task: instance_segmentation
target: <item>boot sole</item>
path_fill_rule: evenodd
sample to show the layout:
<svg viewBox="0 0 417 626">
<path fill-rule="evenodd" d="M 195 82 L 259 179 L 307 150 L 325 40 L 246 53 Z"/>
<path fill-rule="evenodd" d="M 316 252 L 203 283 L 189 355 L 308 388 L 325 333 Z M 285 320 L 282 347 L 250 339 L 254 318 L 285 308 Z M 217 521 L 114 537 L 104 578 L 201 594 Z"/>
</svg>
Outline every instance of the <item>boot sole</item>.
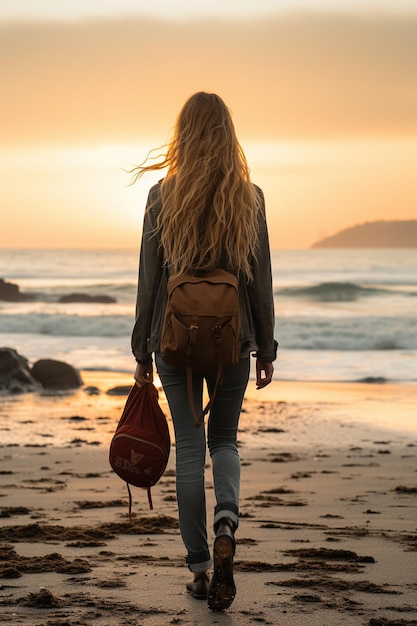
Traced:
<svg viewBox="0 0 417 626">
<path fill-rule="evenodd" d="M 232 539 L 227 536 L 221 536 L 216 538 L 213 551 L 214 561 L 214 569 L 213 578 L 210 584 L 208 594 L 208 608 L 213 611 L 223 611 L 231 605 L 236 595 L 236 589 L 233 576 L 233 559 L 234 547 Z"/>
</svg>

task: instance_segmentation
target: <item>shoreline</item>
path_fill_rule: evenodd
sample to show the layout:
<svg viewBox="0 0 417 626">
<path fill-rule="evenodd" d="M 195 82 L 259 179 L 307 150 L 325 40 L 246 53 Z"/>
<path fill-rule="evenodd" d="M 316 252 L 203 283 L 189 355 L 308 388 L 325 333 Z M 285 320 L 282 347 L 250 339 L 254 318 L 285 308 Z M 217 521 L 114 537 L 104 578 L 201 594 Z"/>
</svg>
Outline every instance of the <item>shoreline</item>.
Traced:
<svg viewBox="0 0 417 626">
<path fill-rule="evenodd" d="M 349 382 L 329 381 L 298 381 L 274 379 L 266 388 L 260 390 L 256 389 L 255 380 L 250 379 L 246 390 L 244 403 L 254 401 L 262 403 L 293 403 L 307 405 L 311 403 L 319 406 L 324 410 L 338 409 L 338 416 L 349 421 L 353 420 L 359 428 L 363 424 L 373 427 L 408 433 L 417 435 L 417 383 L 399 382 L 374 383 L 355 381 Z M 104 391 L 104 383 L 110 386 L 133 384 L 133 375 L 129 373 L 117 372 L 87 371 L 82 370 L 81 374 L 85 385 L 97 385 Z M 165 397 L 159 379 L 156 375 L 155 383 L 160 393 L 160 400 L 166 405 Z"/>
<path fill-rule="evenodd" d="M 267 387 L 259 392 L 252 383 L 248 386 L 247 397 L 251 398 L 262 399 L 266 401 L 274 401 L 278 400 L 288 402 L 314 403 L 337 406 L 340 417 L 358 426 L 367 425 L 376 429 L 384 429 L 417 435 L 417 385 L 406 383 L 384 383 L 380 384 L 359 382 L 309 382 L 287 381 L 274 381 Z"/>
<path fill-rule="evenodd" d="M 244 444 L 253 447 L 268 442 L 267 434 L 262 432 L 274 427 L 289 433 L 281 435 L 281 440 L 290 445 L 307 446 L 316 441 L 330 447 L 343 441 L 342 431 L 348 429 L 352 441 L 360 442 L 364 437 L 389 438 L 395 436 L 405 439 L 417 436 L 417 389 L 412 385 L 399 384 L 339 383 L 321 383 L 275 380 L 263 390 L 256 390 L 255 381 L 250 380 L 246 393 L 240 423 L 239 437 Z M 0 396 L 0 441 L 5 445 L 22 444 L 67 446 L 76 441 L 81 445 L 108 445 L 116 427 L 126 401 L 127 391 L 134 381 L 131 373 L 87 370 L 80 372 L 84 383 L 82 388 L 69 392 L 38 392 L 12 396 Z M 155 378 L 160 404 L 167 417 L 172 437 L 173 431 L 167 403 L 158 378 Z M 110 395 L 106 392 L 116 387 L 123 387 L 121 395 Z M 94 387 L 96 395 L 88 395 L 88 387 Z"/>
</svg>

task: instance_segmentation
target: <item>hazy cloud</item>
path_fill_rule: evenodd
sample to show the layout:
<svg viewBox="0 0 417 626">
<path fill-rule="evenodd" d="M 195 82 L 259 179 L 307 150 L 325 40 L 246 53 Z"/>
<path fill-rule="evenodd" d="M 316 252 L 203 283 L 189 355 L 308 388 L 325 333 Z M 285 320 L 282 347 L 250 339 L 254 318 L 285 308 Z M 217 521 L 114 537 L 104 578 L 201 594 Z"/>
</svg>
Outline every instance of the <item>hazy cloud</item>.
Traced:
<svg viewBox="0 0 417 626">
<path fill-rule="evenodd" d="M 369 16 L 300 14 L 246 22 L 208 21 L 173 23 L 145 19 L 99 20 L 76 23 L 15 23 L 0 27 L 0 74 L 2 78 L 2 96 L 0 106 L 1 141 L 5 144 L 123 142 L 159 137 L 164 140 L 178 110 L 189 95 L 198 90 L 217 91 L 234 111 L 239 134 L 259 140 L 296 139 L 328 137 L 405 135 L 417 133 L 417 16 Z"/>
</svg>

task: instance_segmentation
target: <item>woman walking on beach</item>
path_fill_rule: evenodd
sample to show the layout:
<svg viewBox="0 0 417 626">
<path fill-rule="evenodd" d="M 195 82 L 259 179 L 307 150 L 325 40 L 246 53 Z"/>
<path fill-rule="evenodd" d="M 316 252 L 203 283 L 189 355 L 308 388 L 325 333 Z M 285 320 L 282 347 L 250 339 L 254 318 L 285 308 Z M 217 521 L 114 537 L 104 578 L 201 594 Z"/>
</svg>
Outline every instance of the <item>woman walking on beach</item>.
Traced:
<svg viewBox="0 0 417 626">
<path fill-rule="evenodd" d="M 245 157 L 236 136 L 230 112 L 221 98 L 214 94 L 199 92 L 190 97 L 179 114 L 172 139 L 160 161 L 138 166 L 132 170 L 135 181 L 147 171 L 167 169 L 166 177 L 150 189 L 144 219 L 140 257 L 136 318 L 132 336 L 132 350 L 137 362 L 135 381 L 140 386 L 153 380 L 153 357 L 169 404 L 175 431 L 176 451 L 176 484 L 180 529 L 187 553 L 187 564 L 194 576 L 186 587 L 196 599 L 207 599 L 210 610 L 225 610 L 233 601 L 236 591 L 233 576 L 234 534 L 238 526 L 240 473 L 237 434 L 240 412 L 249 376 L 251 351 L 256 354 L 256 383 L 259 390 L 271 382 L 277 345 L 274 339 L 274 311 L 269 244 L 262 191 L 251 183 Z M 165 362 L 161 355 L 161 335 L 167 298 L 167 277 L 211 271 L 218 268 L 228 271 L 238 278 L 240 321 L 240 358 L 237 364 L 225 369 L 210 411 L 207 428 L 196 428 L 187 392 L 186 372 Z M 213 563 L 208 543 L 206 518 L 205 475 L 206 444 L 211 458 L 215 497 Z M 201 412 L 204 380 L 212 393 L 216 375 L 193 372 L 192 382 L 194 402 Z M 208 573 L 213 564 L 213 574 L 210 582 Z"/>
</svg>

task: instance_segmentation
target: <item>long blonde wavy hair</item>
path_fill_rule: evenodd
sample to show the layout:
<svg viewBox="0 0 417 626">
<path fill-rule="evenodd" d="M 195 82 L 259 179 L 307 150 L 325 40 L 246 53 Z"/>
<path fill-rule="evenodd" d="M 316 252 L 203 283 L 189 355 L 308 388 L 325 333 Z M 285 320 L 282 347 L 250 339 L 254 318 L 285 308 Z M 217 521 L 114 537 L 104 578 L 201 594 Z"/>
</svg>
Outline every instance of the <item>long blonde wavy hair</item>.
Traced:
<svg viewBox="0 0 417 626">
<path fill-rule="evenodd" d="M 258 214 L 262 199 L 251 181 L 245 155 L 237 139 L 230 111 L 219 96 L 200 91 L 189 98 L 179 114 L 172 139 L 166 148 L 166 152 L 157 163 L 149 163 L 149 155 L 145 162 L 131 170 L 134 182 L 147 171 L 169 168 L 161 184 L 162 207 L 157 224 L 166 263 L 172 275 L 195 270 L 209 270 L 215 268 L 222 258 L 231 270 L 240 271 L 250 280 L 252 276 L 250 259 L 256 254 Z"/>
</svg>

